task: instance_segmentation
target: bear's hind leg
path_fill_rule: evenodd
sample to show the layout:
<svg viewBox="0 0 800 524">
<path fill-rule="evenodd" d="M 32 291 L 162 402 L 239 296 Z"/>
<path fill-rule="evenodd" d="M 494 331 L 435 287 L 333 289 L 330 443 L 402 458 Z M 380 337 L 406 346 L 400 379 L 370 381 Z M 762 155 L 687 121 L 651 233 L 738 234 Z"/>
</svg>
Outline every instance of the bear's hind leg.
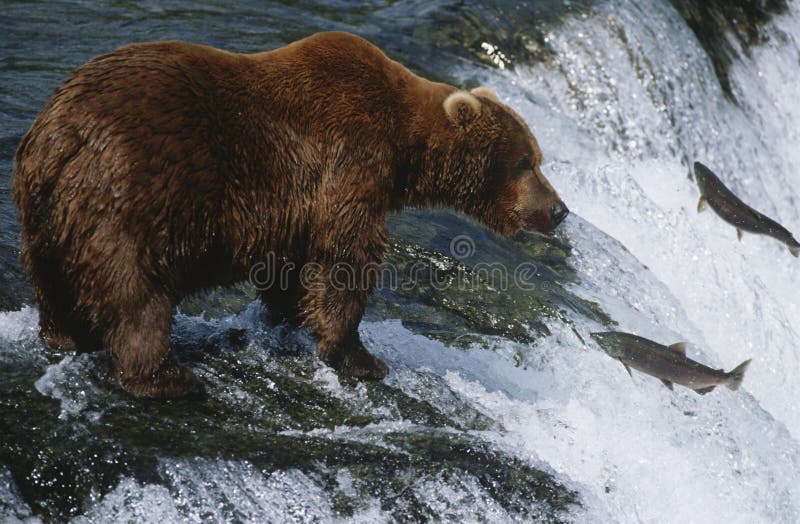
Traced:
<svg viewBox="0 0 800 524">
<path fill-rule="evenodd" d="M 39 324 L 40 328 L 39 335 L 43 342 L 49 347 L 54 350 L 67 352 L 78 351 L 78 344 L 73 337 L 61 330 L 57 325 L 51 307 L 46 301 L 39 299 Z"/>
<path fill-rule="evenodd" d="M 117 377 L 126 391 L 138 397 L 153 398 L 174 398 L 200 396 L 205 392 L 203 384 L 188 367 L 178 363 L 170 351 L 169 335 L 172 313 L 172 304 L 167 297 L 153 296 L 137 307 L 131 303 L 122 308 L 118 308 L 115 324 L 107 331 L 104 341 L 110 352 L 112 361 L 111 375 Z"/>
<path fill-rule="evenodd" d="M 88 323 L 77 314 L 70 311 L 70 306 L 63 302 L 53 302 L 38 292 L 40 337 L 47 346 L 56 351 L 85 353 L 100 350 L 102 345 L 98 338 L 92 335 Z"/>
<path fill-rule="evenodd" d="M 274 325 L 285 323 L 294 328 L 300 327 L 302 320 L 300 313 L 300 302 L 305 292 L 299 277 L 299 271 L 292 268 L 284 267 L 279 272 L 280 277 L 274 282 L 270 282 L 270 286 L 259 289 L 258 294 L 260 300 L 267 309 L 267 321 Z"/>
<path fill-rule="evenodd" d="M 28 266 L 35 285 L 35 293 L 39 307 L 39 335 L 43 342 L 53 350 L 68 352 L 76 351 L 81 352 L 87 352 L 99 349 L 100 345 L 91 336 L 86 323 L 78 320 L 78 316 L 72 312 L 74 305 L 74 297 L 59 270 L 59 262 L 56 258 L 35 256 L 31 255 L 23 243 L 23 250 L 27 256 L 23 258 L 29 261 Z"/>
</svg>

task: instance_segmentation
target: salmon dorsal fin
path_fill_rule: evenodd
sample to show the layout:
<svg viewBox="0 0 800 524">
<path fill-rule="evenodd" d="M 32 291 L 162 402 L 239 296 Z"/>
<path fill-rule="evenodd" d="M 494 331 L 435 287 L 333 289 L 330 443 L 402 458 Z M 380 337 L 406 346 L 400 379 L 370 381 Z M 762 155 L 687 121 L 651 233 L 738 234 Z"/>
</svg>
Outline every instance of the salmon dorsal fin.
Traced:
<svg viewBox="0 0 800 524">
<path fill-rule="evenodd" d="M 683 357 L 684 358 L 686 358 L 686 343 L 684 342 L 679 342 L 669 346 L 669 349 L 673 352 Z"/>
</svg>

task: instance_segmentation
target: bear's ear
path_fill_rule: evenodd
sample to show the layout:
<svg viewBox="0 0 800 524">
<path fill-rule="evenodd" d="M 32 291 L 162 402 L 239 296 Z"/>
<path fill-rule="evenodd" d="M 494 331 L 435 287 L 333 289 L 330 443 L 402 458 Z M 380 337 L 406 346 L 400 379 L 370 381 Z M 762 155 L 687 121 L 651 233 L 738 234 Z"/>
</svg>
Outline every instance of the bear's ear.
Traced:
<svg viewBox="0 0 800 524">
<path fill-rule="evenodd" d="M 500 99 L 494 91 L 488 88 L 484 87 L 478 87 L 471 90 L 471 93 L 476 96 L 480 96 L 486 98 L 495 102 L 500 103 Z"/>
<path fill-rule="evenodd" d="M 443 106 L 448 119 L 455 125 L 462 128 L 466 128 L 480 116 L 481 110 L 481 103 L 476 97 L 469 93 L 464 91 L 456 91 L 448 96 L 445 100 Z"/>
</svg>

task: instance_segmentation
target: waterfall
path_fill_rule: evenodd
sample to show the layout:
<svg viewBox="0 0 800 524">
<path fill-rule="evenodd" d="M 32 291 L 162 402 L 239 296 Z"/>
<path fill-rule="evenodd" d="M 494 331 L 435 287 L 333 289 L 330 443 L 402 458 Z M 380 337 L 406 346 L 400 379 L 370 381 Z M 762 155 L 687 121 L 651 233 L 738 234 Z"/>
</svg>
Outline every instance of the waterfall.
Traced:
<svg viewBox="0 0 800 524">
<path fill-rule="evenodd" d="M 31 14 L 28 7 L 9 8 L 25 30 L 10 35 L 0 107 L 9 120 L 1 138 L 3 176 L 10 175 L 12 150 L 65 70 L 128 39 L 183 38 L 243 51 L 271 47 L 323 28 L 363 33 L 413 68 L 465 85 L 488 85 L 526 120 L 544 151 L 543 171 L 573 212 L 553 239 L 503 239 L 452 213 L 413 211 L 390 218 L 390 261 L 427 261 L 430 271 L 458 272 L 474 261 L 511 264 L 534 257 L 541 270 L 536 294 L 505 294 L 489 286 L 472 291 L 426 289 L 404 295 L 381 289 L 373 296 L 360 330 L 365 345 L 393 370 L 383 384 L 342 381 L 316 358 L 309 333 L 265 325 L 251 289 L 216 290 L 183 302 L 174 320 L 172 345 L 209 386 L 209 400 L 143 404 L 123 394 L 106 378 L 103 354 L 60 355 L 44 348 L 37 335 L 38 314 L 11 255 L 17 231 L 8 195 L 0 190 L 0 284 L 0 304 L 14 304 L 0 314 L 0 522 L 37 518 L 81 522 L 132 521 L 505 521 L 551 518 L 583 522 L 800 522 L 800 334 L 800 263 L 775 239 L 748 234 L 739 242 L 734 228 L 710 211 L 698 214 L 693 162 L 706 163 L 744 201 L 800 235 L 800 6 L 795 2 L 758 24 L 760 38 L 748 43 L 728 32 L 736 24 L 730 16 L 718 36 L 730 54 L 723 66 L 675 7 L 694 3 L 667 0 L 539 2 L 534 6 L 516 2 L 386 2 L 304 6 L 244 0 L 224 9 L 211 0 L 190 11 L 145 1 L 135 14 L 120 5 L 96 9 L 85 2 Z M 589 332 L 608 329 L 632 332 L 665 344 L 687 341 L 689 357 L 725 371 L 752 357 L 742 389 L 735 392 L 721 387 L 703 397 L 681 386 L 670 391 L 654 378 L 634 371 L 632 377 L 588 338 Z M 452 256 L 447 247 L 458 234 L 470 239 L 474 260 Z M 81 20 L 95 29 L 78 36 L 65 20 Z"/>
</svg>

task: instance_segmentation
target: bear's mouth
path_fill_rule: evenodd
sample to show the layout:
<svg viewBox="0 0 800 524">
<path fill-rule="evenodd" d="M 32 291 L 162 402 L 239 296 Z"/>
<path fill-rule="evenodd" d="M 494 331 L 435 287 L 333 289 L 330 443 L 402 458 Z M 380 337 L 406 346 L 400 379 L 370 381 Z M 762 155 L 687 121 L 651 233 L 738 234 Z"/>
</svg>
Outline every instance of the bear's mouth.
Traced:
<svg viewBox="0 0 800 524">
<path fill-rule="evenodd" d="M 520 217 L 521 229 L 533 233 L 537 233 L 548 237 L 552 236 L 557 226 L 557 224 L 552 223 L 549 213 L 546 211 L 537 211 L 525 217 Z"/>
</svg>

